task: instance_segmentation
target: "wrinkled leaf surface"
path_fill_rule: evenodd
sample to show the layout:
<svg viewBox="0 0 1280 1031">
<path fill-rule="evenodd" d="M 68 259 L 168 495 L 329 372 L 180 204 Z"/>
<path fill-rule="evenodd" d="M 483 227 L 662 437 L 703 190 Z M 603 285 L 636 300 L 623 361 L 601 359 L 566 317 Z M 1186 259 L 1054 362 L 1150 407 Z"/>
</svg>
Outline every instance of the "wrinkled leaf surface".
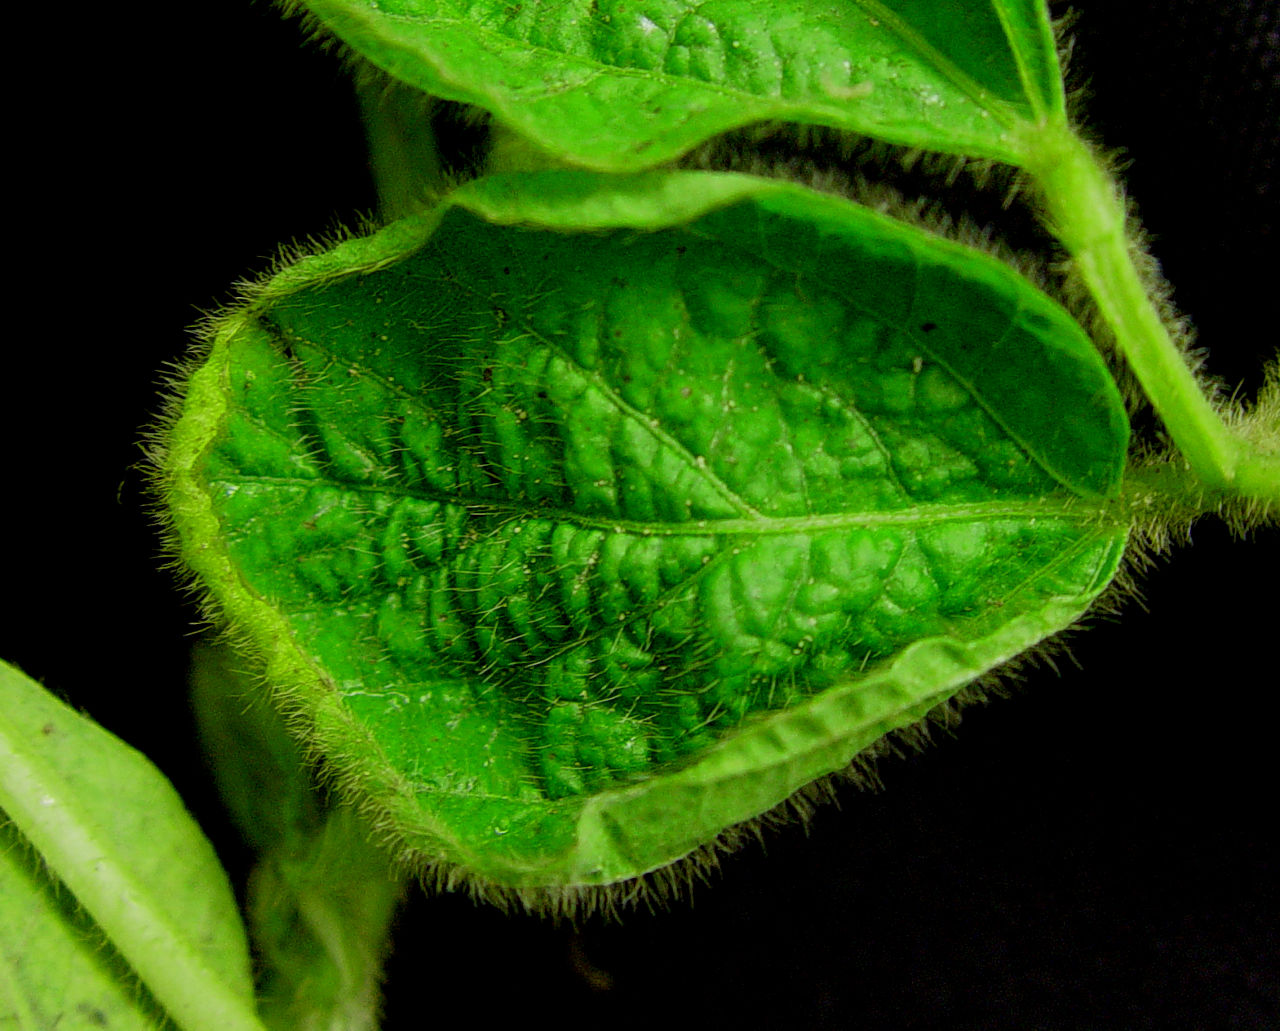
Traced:
<svg viewBox="0 0 1280 1031">
<path fill-rule="evenodd" d="M 1117 488 L 1128 436 L 1120 397 L 1089 340 L 1059 307 L 996 261 L 811 190 L 739 176 L 671 173 L 628 179 L 552 173 L 473 182 L 437 211 L 300 263 L 269 284 L 253 307 L 226 320 L 190 386 L 169 461 L 184 552 L 232 618 L 255 634 L 291 704 L 313 713 L 320 749 L 387 812 L 410 848 L 508 886 L 608 883 L 673 861 L 842 765 L 889 730 L 914 722 L 973 678 L 1075 620 L 1114 574 L 1126 532 L 1107 504 Z"/>
<path fill-rule="evenodd" d="M 479 105 L 559 157 L 599 169 L 632 170 L 667 161 L 711 136 L 737 126 L 772 119 L 832 126 L 922 148 L 1021 162 L 1024 153 L 1020 135 L 1025 126 L 1063 117 L 1062 87 L 1053 40 L 1042 0 L 518 0 L 308 0 L 306 6 L 337 36 L 379 68 L 432 95 Z"/>
</svg>

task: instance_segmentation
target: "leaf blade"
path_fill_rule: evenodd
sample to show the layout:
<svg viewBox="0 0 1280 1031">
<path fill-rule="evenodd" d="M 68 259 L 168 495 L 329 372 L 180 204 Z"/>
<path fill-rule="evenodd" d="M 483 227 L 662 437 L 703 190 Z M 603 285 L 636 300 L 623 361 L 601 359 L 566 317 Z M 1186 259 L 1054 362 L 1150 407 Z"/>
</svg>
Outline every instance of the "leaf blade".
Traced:
<svg viewBox="0 0 1280 1031">
<path fill-rule="evenodd" d="M 152 1002 L 141 1000 L 134 973 L 102 940 L 101 932 L 65 898 L 66 893 L 49 876 L 10 822 L 0 826 L 0 927 L 0 1014 L 22 1031 L 34 1031 L 57 1026 L 85 1026 L 90 1022 L 125 1029 L 152 1029 L 173 1026 Z"/>
<path fill-rule="evenodd" d="M 216 857 L 169 784 L 146 759 L 52 697 L 14 667 L 0 661 L 0 687 L 5 703 L 0 709 L 0 807 L 86 910 L 160 1003 L 186 1028 L 261 1028 L 254 1016 L 247 946 L 231 893 Z"/>
<path fill-rule="evenodd" d="M 941 4 L 928 0 L 866 0 L 835 7 L 817 0 L 711 0 L 652 0 L 639 8 L 625 0 L 580 0 L 556 5 L 394 0 L 372 5 L 354 0 L 308 0 L 306 6 L 335 35 L 379 68 L 427 93 L 480 106 L 557 157 L 600 170 L 637 170 L 670 160 L 713 135 L 754 122 L 777 119 L 847 129 L 905 145 L 1022 163 L 1025 126 L 1064 118 L 1061 81 L 1046 13 L 1040 0 L 997 0 L 993 3 Z"/>
<path fill-rule="evenodd" d="M 515 887 L 611 882 L 673 861 L 699 841 L 778 802 L 801 781 L 839 767 L 881 732 L 917 718 L 969 680 L 1077 618 L 1114 572 L 1125 538 L 1124 520 L 1109 513 L 1128 437 L 1120 399 L 1092 345 L 1061 310 L 993 261 L 809 190 L 737 176 L 662 174 L 628 180 L 550 172 L 540 177 L 497 177 L 461 188 L 440 211 L 319 256 L 265 287 L 256 308 L 229 318 L 192 385 L 192 426 L 178 425 L 171 464 L 182 503 L 174 511 L 191 560 L 231 617 L 255 633 L 292 705 L 312 711 L 318 745 L 383 808 L 410 849 Z M 779 735 L 802 751 L 776 762 L 752 757 Z M 1011 367 L 1034 404 L 1010 396 L 993 363 Z M 805 744 L 794 739 L 814 719 L 840 728 Z M 698 791 L 708 824 L 691 817 L 677 790 Z M 982 564 L 1000 564 L 1000 579 L 983 582 Z"/>
</svg>

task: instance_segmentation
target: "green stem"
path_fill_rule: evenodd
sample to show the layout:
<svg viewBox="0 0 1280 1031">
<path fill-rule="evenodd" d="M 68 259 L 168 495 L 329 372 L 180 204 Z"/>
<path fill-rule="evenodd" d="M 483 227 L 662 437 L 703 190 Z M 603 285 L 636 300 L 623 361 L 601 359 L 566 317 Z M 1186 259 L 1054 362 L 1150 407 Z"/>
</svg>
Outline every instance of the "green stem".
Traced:
<svg viewBox="0 0 1280 1031">
<path fill-rule="evenodd" d="M 433 201 L 433 193 L 440 189 L 444 178 L 443 171 L 429 117 L 430 99 L 420 92 L 388 78 L 368 73 L 357 85 L 369 153 L 369 162 L 379 202 L 379 216 L 385 223 L 418 212 Z"/>
<path fill-rule="evenodd" d="M 167 914 L 152 907 L 153 893 L 137 881 L 127 864 L 117 856 L 111 842 L 100 833 L 95 822 L 71 797 L 51 797 L 48 786 L 59 781 L 35 752 L 21 746 L 22 736 L 0 711 L 0 807 L 89 914 L 165 1010 L 184 1031 L 264 1031 L 252 1008 L 225 984 L 173 924 Z"/>
<path fill-rule="evenodd" d="M 192 668 L 193 705 L 221 793 L 246 838 L 261 854 L 249 883 L 248 923 L 260 967 L 260 1010 L 264 1023 L 274 1031 L 372 1031 L 377 1025 L 382 965 L 396 908 L 406 882 L 372 839 L 372 829 L 345 805 L 326 810 L 301 750 L 255 680 L 244 672 L 246 663 L 224 646 L 200 645 L 194 650 Z"/>
<path fill-rule="evenodd" d="M 1193 373 L 1159 317 L 1133 261 L 1125 231 L 1126 213 L 1120 191 L 1084 144 L 1066 125 L 1051 124 L 1039 130 L 1026 147 L 1032 158 L 1028 167 L 1043 188 L 1051 227 L 1067 247 L 1119 347 L 1180 452 L 1208 490 L 1268 489 L 1268 475 L 1250 475 L 1242 484 L 1239 474 L 1242 461 L 1252 449 L 1235 437 L 1206 398 Z M 1256 472 L 1258 456 L 1250 456 L 1246 463 Z"/>
<path fill-rule="evenodd" d="M 250 924 L 266 972 L 259 1002 L 264 1020 L 273 1031 L 340 1029 L 344 1031 L 376 1031 L 383 963 L 397 906 L 406 884 L 371 838 L 370 828 L 347 807 L 333 810 L 320 832 L 310 842 L 287 844 L 265 857 L 253 874 L 250 887 Z"/>
<path fill-rule="evenodd" d="M 1251 451 L 1242 451 L 1237 469 L 1236 485 L 1239 493 L 1248 498 L 1262 501 L 1274 510 L 1280 507 L 1280 454 Z"/>
</svg>

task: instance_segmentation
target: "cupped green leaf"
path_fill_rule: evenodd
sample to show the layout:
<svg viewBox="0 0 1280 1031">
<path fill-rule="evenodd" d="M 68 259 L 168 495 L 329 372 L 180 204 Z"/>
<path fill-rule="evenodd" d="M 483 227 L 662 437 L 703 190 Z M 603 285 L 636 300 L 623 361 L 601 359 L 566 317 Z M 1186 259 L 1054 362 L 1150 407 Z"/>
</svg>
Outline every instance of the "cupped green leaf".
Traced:
<svg viewBox="0 0 1280 1031">
<path fill-rule="evenodd" d="M 733 175 L 546 173 L 480 180 L 458 190 L 436 211 L 298 263 L 267 284 L 254 304 L 222 322 L 172 429 L 166 474 L 180 548 L 229 617 L 259 645 L 289 708 L 308 714 L 317 746 L 387 821 L 408 853 L 514 887 L 607 884 L 669 864 L 847 762 L 889 731 L 916 721 L 971 680 L 1077 619 L 1116 571 L 1127 530 L 1111 511 L 1128 439 L 1118 391 L 1089 341 L 1062 309 L 996 260 L 799 186 Z"/>
<path fill-rule="evenodd" d="M 1025 127 L 1063 118 L 1063 93 L 1053 39 L 1042 0 L 585 0 L 549 3 L 525 0 L 306 0 L 305 6 L 332 32 L 377 67 L 431 95 L 478 105 L 559 158 L 602 170 L 635 170 L 667 161 L 711 136 L 748 123 L 777 119 L 851 130 L 906 145 L 1022 163 Z"/>
<path fill-rule="evenodd" d="M 258 1031 L 246 938 L 227 879 L 212 849 L 168 782 L 143 756 L 60 702 L 12 666 L 0 663 L 0 817 L 12 821 L 0 833 L 0 987 L 21 1028 L 84 1027 L 155 1027 L 169 1017 L 186 1031 Z"/>
</svg>

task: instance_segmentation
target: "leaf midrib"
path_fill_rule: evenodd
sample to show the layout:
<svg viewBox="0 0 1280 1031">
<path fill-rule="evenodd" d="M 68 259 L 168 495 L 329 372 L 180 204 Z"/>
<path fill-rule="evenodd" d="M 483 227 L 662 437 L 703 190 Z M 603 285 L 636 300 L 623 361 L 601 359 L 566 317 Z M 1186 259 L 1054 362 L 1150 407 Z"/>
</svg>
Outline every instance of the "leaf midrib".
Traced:
<svg viewBox="0 0 1280 1031">
<path fill-rule="evenodd" d="M 584 528 L 637 536 L 783 536 L 836 530 L 898 525 L 921 526 L 1011 518 L 1033 519 L 1044 518 L 1066 519 L 1081 524 L 1098 521 L 1118 524 L 1124 521 L 1110 513 L 1111 506 L 1062 491 L 1036 500 L 949 503 L 923 503 L 892 511 L 853 510 L 816 515 L 692 520 L 686 523 L 651 522 L 590 515 L 563 508 L 527 505 L 428 489 L 413 489 L 387 484 L 360 483 L 320 476 L 313 478 L 221 473 L 207 480 L 210 485 L 254 484 L 301 489 L 330 486 L 348 492 L 406 498 L 467 509 L 474 517 L 506 517 L 508 522 L 546 521 L 572 524 Z"/>
</svg>

